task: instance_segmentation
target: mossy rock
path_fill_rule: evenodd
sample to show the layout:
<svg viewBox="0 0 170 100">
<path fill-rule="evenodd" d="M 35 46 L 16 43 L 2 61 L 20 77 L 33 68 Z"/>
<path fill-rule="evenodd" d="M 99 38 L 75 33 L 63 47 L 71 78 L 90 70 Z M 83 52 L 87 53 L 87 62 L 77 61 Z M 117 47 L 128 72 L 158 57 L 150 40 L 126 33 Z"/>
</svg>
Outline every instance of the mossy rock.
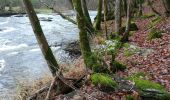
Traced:
<svg viewBox="0 0 170 100">
<path fill-rule="evenodd" d="M 97 86 L 102 89 L 105 90 L 103 89 L 113 90 L 117 87 L 118 83 L 117 85 L 116 81 L 113 80 L 112 77 L 111 78 L 108 74 L 100 73 L 96 73 L 92 75 L 91 76 L 92 85 L 93 83 L 96 87 Z"/>
<path fill-rule="evenodd" d="M 170 100 L 170 94 L 167 92 L 166 92 L 165 88 L 161 85 L 150 81 L 148 80 L 141 79 L 140 77 L 144 75 L 142 74 L 143 75 L 138 74 L 137 76 L 137 74 L 128 78 L 129 80 L 134 81 L 135 85 L 135 88 L 136 86 L 138 93 L 139 91 L 140 96 L 142 99 L 143 100 Z"/>
<path fill-rule="evenodd" d="M 151 40 L 157 38 L 161 38 L 162 36 L 163 31 L 162 31 L 158 29 L 153 28 L 150 32 L 147 37 L 147 40 Z"/>
<path fill-rule="evenodd" d="M 117 61 L 112 61 L 110 65 L 112 66 L 111 71 L 115 72 L 116 71 L 124 71 L 126 69 L 126 65 L 123 64 Z"/>
<path fill-rule="evenodd" d="M 90 56 L 88 60 L 87 58 L 87 62 L 88 62 L 90 66 L 88 67 L 92 70 L 94 71 L 92 72 L 99 73 L 107 73 L 110 71 L 106 68 L 108 67 L 103 66 L 102 62 L 102 58 L 100 54 L 93 52 L 91 56 Z"/>
</svg>

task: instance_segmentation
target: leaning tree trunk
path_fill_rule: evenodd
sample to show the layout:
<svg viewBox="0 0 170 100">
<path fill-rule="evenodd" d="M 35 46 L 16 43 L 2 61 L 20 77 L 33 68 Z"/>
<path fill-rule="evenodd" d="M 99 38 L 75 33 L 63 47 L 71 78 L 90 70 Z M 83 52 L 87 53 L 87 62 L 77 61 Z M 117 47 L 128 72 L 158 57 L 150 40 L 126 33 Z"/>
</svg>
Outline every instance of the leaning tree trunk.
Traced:
<svg viewBox="0 0 170 100">
<path fill-rule="evenodd" d="M 100 30 L 101 28 L 101 23 L 102 9 L 102 0 L 98 0 L 98 9 L 96 22 L 95 23 L 95 27 L 94 25 L 95 29 L 96 30 Z"/>
<path fill-rule="evenodd" d="M 40 23 L 36 14 L 34 10 L 30 0 L 23 0 L 23 2 L 25 6 L 26 11 L 28 14 L 33 30 L 37 40 L 40 48 L 46 61 L 51 72 L 54 77 L 56 74 L 56 72 L 59 68 L 59 66 L 54 56 L 50 47 L 49 46 L 44 34 L 40 25 Z"/>
<path fill-rule="evenodd" d="M 77 19 L 78 27 L 80 31 L 79 34 L 80 44 L 81 50 L 84 60 L 85 64 L 87 67 L 91 67 L 92 65 L 92 63 L 90 63 L 92 53 L 91 50 L 87 34 L 86 28 L 86 24 L 83 12 L 81 6 L 82 8 L 81 1 L 79 0 L 73 0 L 73 4 L 75 9 L 77 13 Z"/>
<path fill-rule="evenodd" d="M 92 23 L 88 10 L 86 2 L 86 0 L 81 0 L 82 8 L 82 9 L 84 16 L 86 24 L 86 28 L 91 35 L 91 33 L 94 34 L 94 30 L 95 31 L 93 27 Z"/>
<path fill-rule="evenodd" d="M 130 30 L 131 16 L 132 7 L 131 6 L 131 0 L 128 0 L 128 5 L 127 12 L 127 16 L 126 29 L 121 41 L 124 42 L 128 41 L 129 34 Z"/>
<path fill-rule="evenodd" d="M 119 34 L 120 33 L 121 23 L 121 6 L 120 8 L 121 4 L 121 0 L 116 0 L 115 3 L 115 32 Z"/>
</svg>

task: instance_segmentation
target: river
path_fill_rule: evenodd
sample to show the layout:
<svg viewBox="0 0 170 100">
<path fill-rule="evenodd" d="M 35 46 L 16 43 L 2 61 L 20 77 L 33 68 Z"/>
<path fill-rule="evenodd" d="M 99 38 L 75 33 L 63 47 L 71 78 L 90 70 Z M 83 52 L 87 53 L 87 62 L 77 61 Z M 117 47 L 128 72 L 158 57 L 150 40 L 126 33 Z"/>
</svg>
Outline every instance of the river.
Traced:
<svg viewBox="0 0 170 100">
<path fill-rule="evenodd" d="M 9 16 L 11 17 L 0 17 L 0 100 L 13 100 L 13 98 L 16 94 L 16 92 L 19 86 L 21 81 L 25 81 L 28 84 L 38 79 L 43 78 L 44 75 L 49 75 L 50 73 L 46 63 L 38 46 L 36 39 L 32 30 L 31 25 L 28 18 L 24 15 L 23 17 Z M 53 20 L 51 21 L 42 21 L 40 22 L 45 35 L 49 43 L 49 45 L 67 43 L 71 41 L 79 40 L 78 39 L 78 31 L 77 26 L 63 19 L 58 15 L 54 14 L 38 14 L 39 19 L 40 18 L 49 18 Z M 57 47 L 52 47 L 53 52 L 56 57 L 58 61 L 62 62 L 64 60 L 69 58 L 68 54 L 66 53 L 62 50 L 61 46 L 55 46 Z M 96 12 L 91 12 L 92 17 L 93 19 L 96 14 Z"/>
</svg>

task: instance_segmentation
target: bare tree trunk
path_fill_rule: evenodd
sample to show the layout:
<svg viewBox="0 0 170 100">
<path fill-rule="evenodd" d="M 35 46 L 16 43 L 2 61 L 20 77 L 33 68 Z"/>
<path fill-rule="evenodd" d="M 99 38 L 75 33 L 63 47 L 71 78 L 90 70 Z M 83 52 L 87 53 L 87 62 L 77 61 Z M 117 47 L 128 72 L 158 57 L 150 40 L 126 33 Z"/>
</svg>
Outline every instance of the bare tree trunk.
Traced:
<svg viewBox="0 0 170 100">
<path fill-rule="evenodd" d="M 143 7 L 142 6 L 142 0 L 139 0 L 139 4 L 138 2 L 139 8 L 139 16 L 142 16 L 143 12 L 142 11 Z"/>
<path fill-rule="evenodd" d="M 104 23 L 105 29 L 106 39 L 108 39 L 107 24 L 106 18 L 107 14 L 107 0 L 103 0 L 104 12 Z"/>
<path fill-rule="evenodd" d="M 127 0 L 122 0 L 123 4 L 123 9 L 126 16 L 127 16 Z"/>
<path fill-rule="evenodd" d="M 126 29 L 121 41 L 124 42 L 128 41 L 129 34 L 130 30 L 131 16 L 132 7 L 131 6 L 131 2 L 132 4 L 131 0 L 128 0 L 128 5 L 127 12 L 127 16 Z"/>
<path fill-rule="evenodd" d="M 121 21 L 121 6 L 120 8 L 121 4 L 121 0 L 116 0 L 115 3 L 115 31 L 116 33 L 120 33 Z"/>
<path fill-rule="evenodd" d="M 73 3 L 72 0 L 68 0 L 70 4 L 72 9 L 74 9 Z"/>
<path fill-rule="evenodd" d="M 59 67 L 59 66 L 53 54 L 51 49 L 48 44 L 48 43 L 44 35 L 44 34 L 40 25 L 40 23 L 36 14 L 34 10 L 30 0 L 23 0 L 23 2 L 25 6 L 26 11 L 28 14 L 33 30 L 37 40 L 40 48 L 45 59 L 52 74 L 54 76 L 56 75 L 56 71 L 58 71 Z"/>
</svg>

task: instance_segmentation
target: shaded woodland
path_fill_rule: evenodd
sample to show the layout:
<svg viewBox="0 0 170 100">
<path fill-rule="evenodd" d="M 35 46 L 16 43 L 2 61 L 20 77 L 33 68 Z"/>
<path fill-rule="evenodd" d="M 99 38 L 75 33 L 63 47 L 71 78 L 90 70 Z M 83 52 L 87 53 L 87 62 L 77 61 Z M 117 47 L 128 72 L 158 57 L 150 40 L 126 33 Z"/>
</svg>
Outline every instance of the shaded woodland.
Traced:
<svg viewBox="0 0 170 100">
<path fill-rule="evenodd" d="M 70 70 L 67 65 L 60 65 L 57 60 L 52 51 L 45 36 L 34 8 L 32 0 L 23 0 L 22 5 L 28 15 L 35 36 L 44 58 L 53 77 L 51 82 L 41 89 L 23 97 L 24 98 L 29 98 L 29 100 L 170 100 L 170 67 L 170 16 L 170 0 L 61 0 L 49 0 L 48 2 L 44 0 L 39 0 L 39 5 L 51 10 L 59 15 L 64 19 L 76 25 L 79 30 L 79 39 L 78 44 L 80 48 L 81 54 L 73 63 L 74 68 Z M 68 12 L 72 10 L 76 15 L 76 20 L 71 16 L 63 14 L 66 10 Z M 90 10 L 95 10 L 97 14 L 93 22 L 90 16 Z M 1 3 L 1 10 L 5 9 Z"/>
</svg>

